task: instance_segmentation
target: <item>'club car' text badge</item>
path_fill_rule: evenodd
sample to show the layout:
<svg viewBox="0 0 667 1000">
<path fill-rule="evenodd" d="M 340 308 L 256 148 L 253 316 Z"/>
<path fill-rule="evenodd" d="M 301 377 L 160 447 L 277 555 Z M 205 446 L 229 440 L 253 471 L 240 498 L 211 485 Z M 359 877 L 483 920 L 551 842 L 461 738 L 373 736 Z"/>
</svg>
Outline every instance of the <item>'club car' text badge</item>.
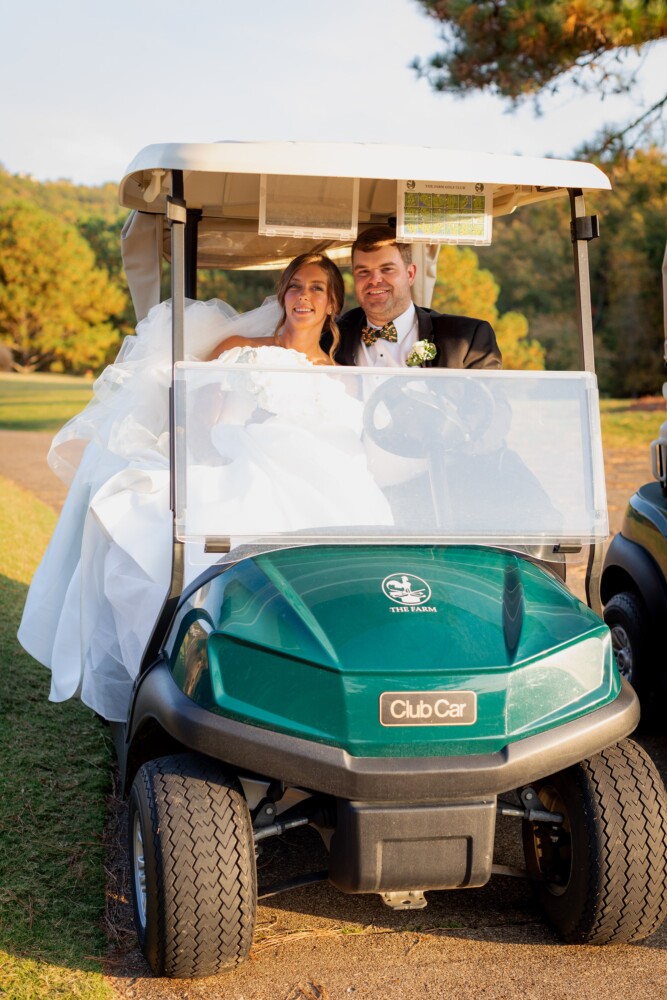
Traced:
<svg viewBox="0 0 667 1000">
<path fill-rule="evenodd" d="M 436 612 L 437 608 L 427 604 L 431 597 L 431 589 L 426 581 L 412 574 L 398 573 L 387 576 L 382 582 L 382 589 L 384 594 L 393 603 L 389 610 L 394 613 L 415 611 L 422 612 Z"/>
<path fill-rule="evenodd" d="M 383 692 L 380 696 L 379 704 L 381 725 L 386 727 L 397 726 L 436 726 L 473 725 L 477 718 L 476 692 L 472 691 L 430 691 L 404 692 Z"/>
</svg>

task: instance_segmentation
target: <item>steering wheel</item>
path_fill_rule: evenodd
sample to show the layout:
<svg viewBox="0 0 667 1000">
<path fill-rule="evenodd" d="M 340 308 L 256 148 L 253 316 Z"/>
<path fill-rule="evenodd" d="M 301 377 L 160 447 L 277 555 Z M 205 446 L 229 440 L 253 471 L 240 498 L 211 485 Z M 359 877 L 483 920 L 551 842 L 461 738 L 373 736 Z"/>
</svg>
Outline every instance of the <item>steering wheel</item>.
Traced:
<svg viewBox="0 0 667 1000">
<path fill-rule="evenodd" d="M 471 376 L 464 379 L 453 379 L 443 385 L 445 381 L 403 377 L 389 377 L 373 392 L 364 409 L 364 431 L 382 450 L 404 457 L 425 457 L 433 451 L 433 442 L 437 441 L 439 452 L 459 450 L 483 436 L 493 423 L 496 408 L 494 397 L 483 381 Z M 421 432 L 426 418 L 431 433 L 426 436 Z"/>
</svg>

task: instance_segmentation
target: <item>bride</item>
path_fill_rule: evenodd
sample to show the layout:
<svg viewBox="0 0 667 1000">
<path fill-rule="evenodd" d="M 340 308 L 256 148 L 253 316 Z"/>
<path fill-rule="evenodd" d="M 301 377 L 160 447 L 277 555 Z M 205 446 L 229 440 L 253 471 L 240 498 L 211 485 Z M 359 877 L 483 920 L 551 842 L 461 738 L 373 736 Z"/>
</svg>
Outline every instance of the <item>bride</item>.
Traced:
<svg viewBox="0 0 667 1000">
<path fill-rule="evenodd" d="M 277 291 L 277 301 L 283 312 L 272 335 L 251 340 L 243 336 L 226 337 L 212 352 L 210 359 L 218 357 L 222 349 L 227 350 L 239 346 L 277 346 L 303 353 L 311 363 L 334 365 L 333 357 L 341 336 L 334 318 L 342 309 L 344 298 L 344 283 L 338 267 L 323 253 L 301 254 L 289 264 L 282 276 Z M 331 334 L 332 343 L 327 354 L 321 346 L 322 335 L 327 331 Z"/>
<path fill-rule="evenodd" d="M 97 380 L 92 402 L 54 437 L 48 464 L 70 487 L 58 524 L 30 588 L 18 636 L 23 648 L 52 671 L 50 700 L 61 701 L 77 696 L 106 719 L 125 722 L 132 686 L 145 647 L 167 591 L 171 570 L 172 517 L 169 505 L 168 393 L 171 380 L 171 304 L 157 305 L 123 345 L 117 359 Z M 332 366 L 339 335 L 335 320 L 345 298 L 342 277 L 336 265 L 323 254 L 302 254 L 290 263 L 279 282 L 276 298 L 241 316 L 220 300 L 188 303 L 184 314 L 189 360 L 208 360 L 213 374 L 219 366 L 242 365 L 243 386 L 263 415 L 260 420 L 223 409 L 219 419 L 203 429 L 205 449 L 218 451 L 218 463 L 204 469 L 207 479 L 200 491 L 203 521 L 212 514 L 225 533 L 243 535 L 242 523 L 261 523 L 265 533 L 361 522 L 391 524 L 390 506 L 368 472 L 362 442 L 362 404 L 346 392 L 343 382 L 335 378 L 286 380 L 261 369 L 302 369 L 317 365 Z M 190 577 L 204 569 L 202 547 L 190 543 Z"/>
</svg>

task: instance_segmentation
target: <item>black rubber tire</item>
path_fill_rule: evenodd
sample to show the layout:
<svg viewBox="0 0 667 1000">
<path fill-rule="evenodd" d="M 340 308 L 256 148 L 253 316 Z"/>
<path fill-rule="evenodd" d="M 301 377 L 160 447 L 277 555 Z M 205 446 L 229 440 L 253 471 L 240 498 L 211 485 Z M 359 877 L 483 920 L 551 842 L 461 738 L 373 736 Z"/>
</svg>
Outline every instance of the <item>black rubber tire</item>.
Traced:
<svg viewBox="0 0 667 1000">
<path fill-rule="evenodd" d="M 135 924 L 142 950 L 155 976 L 190 978 L 208 976 L 233 969 L 247 957 L 253 938 L 257 904 L 256 868 L 251 818 L 239 783 L 226 777 L 217 763 L 192 753 L 160 758 L 142 766 L 136 775 L 129 798 L 129 833 L 130 867 Z"/>
<path fill-rule="evenodd" d="M 658 929 L 667 915 L 667 796 L 660 776 L 648 755 L 634 742 L 626 739 L 584 762 L 533 784 L 546 808 L 566 816 L 562 828 L 523 821 L 524 853 L 535 894 L 549 922 L 566 942 L 594 944 L 624 943 L 642 940 Z"/>
<path fill-rule="evenodd" d="M 649 634 L 650 623 L 643 601 L 634 593 L 629 591 L 614 595 L 604 609 L 604 619 L 612 634 L 612 642 L 619 672 L 626 678 L 640 696 L 648 694 L 647 686 L 648 682 L 645 660 L 645 649 Z"/>
</svg>

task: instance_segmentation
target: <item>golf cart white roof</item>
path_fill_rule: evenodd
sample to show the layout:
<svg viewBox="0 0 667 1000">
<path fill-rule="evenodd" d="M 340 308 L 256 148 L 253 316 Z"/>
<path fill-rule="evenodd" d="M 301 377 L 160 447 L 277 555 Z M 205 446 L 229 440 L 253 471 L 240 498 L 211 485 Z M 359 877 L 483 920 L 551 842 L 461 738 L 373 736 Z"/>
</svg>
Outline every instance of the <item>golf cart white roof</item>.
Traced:
<svg viewBox="0 0 667 1000">
<path fill-rule="evenodd" d="M 396 203 L 394 191 L 388 198 L 390 183 L 409 178 L 419 181 L 480 182 L 495 187 L 494 214 L 504 214 L 518 205 L 540 200 L 566 188 L 610 189 L 609 179 L 595 166 L 584 162 L 418 147 L 357 143 L 261 142 L 224 141 L 208 144 L 172 143 L 150 145 L 141 150 L 128 167 L 120 186 L 121 205 L 143 211 L 164 212 L 164 196 L 168 189 L 168 172 L 175 169 L 185 171 L 185 199 L 190 207 L 203 209 L 205 216 L 228 217 L 242 207 L 244 218 L 257 213 L 259 198 L 259 177 L 264 174 L 294 175 L 296 186 L 302 176 L 357 177 L 362 181 L 359 214 L 360 221 L 367 221 L 382 208 L 374 202 L 387 203 L 387 211 L 393 213 Z M 154 171 L 164 171 L 158 187 L 154 180 Z M 240 192 L 247 192 L 248 198 L 238 199 Z M 379 184 L 385 190 L 376 192 Z"/>
<path fill-rule="evenodd" d="M 352 240 L 290 235 L 267 235 L 259 232 L 261 179 L 268 176 L 277 177 L 292 200 L 299 202 L 304 177 L 359 179 L 357 220 L 360 229 L 396 218 L 399 183 L 409 181 L 482 184 L 491 191 L 492 216 L 507 215 L 520 206 L 564 195 L 567 189 L 609 189 L 609 180 L 596 166 L 584 162 L 417 147 L 358 143 L 258 142 L 225 141 L 207 144 L 171 143 L 149 145 L 139 152 L 126 171 L 119 188 L 119 202 L 136 213 L 124 231 L 123 258 L 139 318 L 156 300 L 159 258 L 171 256 L 171 232 L 165 217 L 166 197 L 171 193 L 172 171 L 183 172 L 183 196 L 188 209 L 199 210 L 197 267 L 236 269 L 282 267 L 300 252 L 325 250 L 342 264 L 347 260 Z M 427 283 L 415 289 L 415 300 L 428 306 L 438 247 L 429 255 L 426 244 L 417 249 L 418 272 Z"/>
<path fill-rule="evenodd" d="M 358 225 L 384 223 L 397 212 L 397 184 L 404 180 L 483 184 L 493 189 L 493 216 L 508 214 L 520 206 L 564 194 L 567 188 L 610 189 L 609 179 L 593 164 L 573 161 L 403 146 L 293 142 L 242 142 L 226 141 L 208 144 L 161 143 L 145 147 L 130 164 L 119 187 L 120 204 L 143 213 L 165 214 L 165 199 L 171 188 L 171 170 L 183 171 L 184 197 L 188 208 L 201 210 L 200 266 L 250 267 L 281 266 L 295 254 L 315 247 L 316 240 L 297 241 L 262 237 L 256 232 L 260 209 L 260 180 L 263 175 L 281 176 L 284 185 L 293 179 L 294 197 L 298 199 L 303 177 L 359 178 Z M 225 240 L 206 238 L 212 229 L 229 234 Z M 165 231 L 164 250 L 169 256 L 168 235 Z M 326 246 L 336 246 L 336 241 L 328 240 Z"/>
</svg>

